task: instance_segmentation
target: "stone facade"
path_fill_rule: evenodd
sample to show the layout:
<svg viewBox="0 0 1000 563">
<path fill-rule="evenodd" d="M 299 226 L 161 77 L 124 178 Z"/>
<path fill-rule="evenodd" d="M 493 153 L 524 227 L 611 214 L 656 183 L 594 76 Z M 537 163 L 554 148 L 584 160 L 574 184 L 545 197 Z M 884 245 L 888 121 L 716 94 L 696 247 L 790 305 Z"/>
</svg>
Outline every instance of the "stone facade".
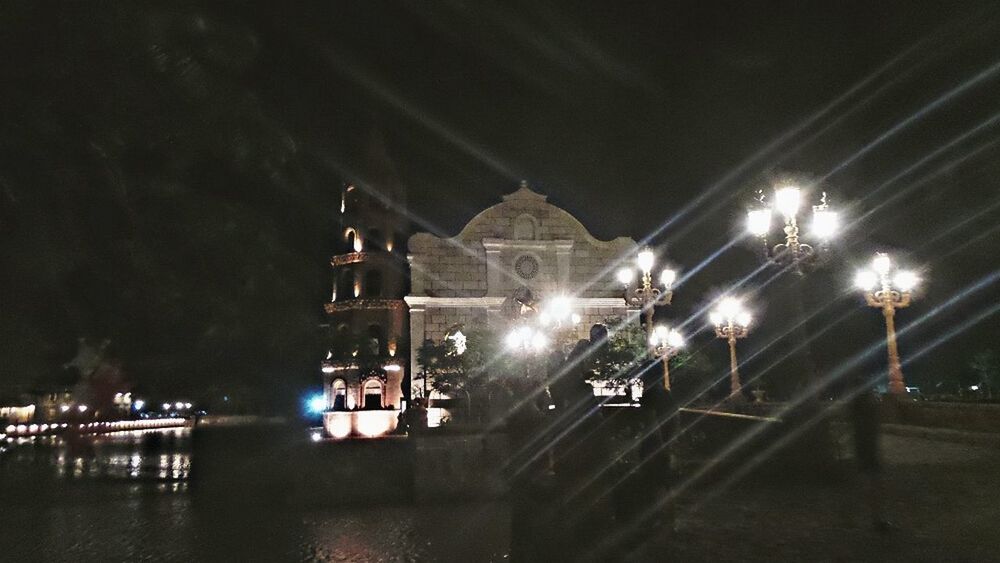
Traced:
<svg viewBox="0 0 1000 563">
<path fill-rule="evenodd" d="M 405 298 L 410 310 L 410 335 L 414 348 L 427 339 L 438 341 L 455 325 L 474 326 L 486 323 L 497 327 L 507 322 L 505 312 L 514 299 L 528 295 L 537 302 L 554 295 L 566 294 L 583 320 L 579 323 L 580 338 L 585 337 L 591 325 L 613 316 L 625 316 L 626 308 L 621 286 L 615 278 L 615 265 L 624 257 L 634 253 L 636 244 L 631 238 L 622 237 L 607 241 L 596 240 L 578 220 L 565 211 L 547 202 L 547 197 L 533 191 L 523 182 L 519 190 L 503 197 L 503 202 L 486 209 L 471 220 L 454 238 L 442 238 L 426 233 L 418 233 L 410 237 L 408 245 L 411 282 L 411 293 Z M 411 373 L 420 373 L 415 356 L 411 353 Z M 416 380 L 413 385 L 415 396 L 423 392 Z"/>
</svg>

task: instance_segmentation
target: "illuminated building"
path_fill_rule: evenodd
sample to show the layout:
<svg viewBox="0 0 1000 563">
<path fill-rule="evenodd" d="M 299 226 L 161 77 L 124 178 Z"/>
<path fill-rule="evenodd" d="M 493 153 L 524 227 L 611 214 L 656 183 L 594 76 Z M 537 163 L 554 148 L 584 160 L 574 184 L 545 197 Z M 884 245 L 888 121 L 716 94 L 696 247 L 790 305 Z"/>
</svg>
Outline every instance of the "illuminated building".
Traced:
<svg viewBox="0 0 1000 563">
<path fill-rule="evenodd" d="M 408 334 L 407 309 L 402 297 L 406 294 L 408 278 L 404 244 L 409 222 L 405 212 L 405 192 L 387 155 L 381 137 L 375 134 L 367 149 L 367 172 L 343 188 L 338 211 L 339 227 L 334 254 L 331 259 L 332 283 L 330 300 L 325 305 L 328 327 L 328 351 L 320 366 L 325 400 L 324 425 L 328 434 L 338 438 L 350 435 L 373 437 L 393 430 L 399 410 L 405 407 L 404 387 L 408 381 Z"/>
</svg>

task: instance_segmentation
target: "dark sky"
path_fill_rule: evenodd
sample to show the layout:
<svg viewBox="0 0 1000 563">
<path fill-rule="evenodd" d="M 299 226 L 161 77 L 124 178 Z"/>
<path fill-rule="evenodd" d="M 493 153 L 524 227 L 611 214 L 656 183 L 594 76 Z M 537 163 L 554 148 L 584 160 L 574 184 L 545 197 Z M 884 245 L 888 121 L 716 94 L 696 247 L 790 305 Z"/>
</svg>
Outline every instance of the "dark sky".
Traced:
<svg viewBox="0 0 1000 563">
<path fill-rule="evenodd" d="M 1000 181 L 997 114 L 1000 97 L 1000 10 L 994 2 L 493 3 L 477 2 L 327 2 L 296 6 L 250 2 L 22 7 L 9 9 L 7 113 L 4 147 L 5 294 L 18 302 L 4 327 L 4 354 L 20 372 L 0 375 L 16 381 L 58 357 L 77 334 L 114 334 L 151 380 L 189 385 L 225 378 L 228 364 L 262 372 L 252 381 L 262 384 L 309 365 L 289 342 L 274 343 L 275 353 L 245 352 L 276 323 L 287 328 L 309 315 L 284 315 L 322 295 L 336 190 L 363 169 L 362 148 L 374 124 L 385 133 L 416 220 L 450 234 L 524 178 L 581 219 L 600 238 L 650 235 L 690 277 L 678 291 L 674 316 L 682 320 L 757 264 L 744 242 L 712 256 L 740 231 L 747 191 L 769 173 L 793 173 L 816 179 L 850 218 L 859 218 L 839 241 L 828 268 L 809 283 L 810 305 L 820 310 L 813 331 L 848 311 L 855 311 L 816 342 L 817 354 L 830 365 L 880 337 L 880 317 L 845 290 L 856 266 L 878 248 L 896 250 L 928 280 L 925 293 L 900 322 L 924 319 L 902 342 L 904 354 L 927 349 L 906 373 L 927 383 L 945 369 L 962 369 L 970 352 L 995 343 L 1000 334 L 996 313 L 960 331 L 937 349 L 928 348 L 951 329 L 997 303 L 996 281 L 966 295 L 972 285 L 997 272 Z M 754 294 L 762 324 L 756 346 L 763 347 L 787 322 L 787 294 L 772 284 Z M 177 242 L 167 242 L 150 223 L 163 216 L 143 195 L 156 184 L 155 195 L 182 204 L 170 222 Z M 109 179 L 94 172 L 95 164 L 62 157 L 93 152 L 111 146 L 121 170 Z M 206 196 L 231 218 L 228 231 L 192 214 Z M 76 248 L 88 221 L 124 225 Z M 208 349 L 217 360 L 197 376 L 166 377 L 161 372 L 198 365 Z M 193 295 L 211 311 L 167 319 Z M 82 307 L 77 296 L 103 291 L 102 276 L 127 280 Z M 202 247 L 215 241 L 196 269 L 181 246 Z M 274 271 L 256 284 L 231 273 Z M 147 291 L 170 295 L 151 305 L 133 294 Z M 766 271 L 740 289 L 750 293 L 769 278 Z M 250 241 L 231 234 L 244 228 L 267 240 Z M 19 334 L 46 344 L 18 346 Z M 191 222 L 204 238 L 184 239 Z M 131 336 L 142 326 L 152 331 L 144 340 Z M 288 273 L 294 262 L 318 264 Z M 112 320 L 88 322 L 108 310 Z M 115 186 L 126 176 L 132 191 Z"/>
</svg>

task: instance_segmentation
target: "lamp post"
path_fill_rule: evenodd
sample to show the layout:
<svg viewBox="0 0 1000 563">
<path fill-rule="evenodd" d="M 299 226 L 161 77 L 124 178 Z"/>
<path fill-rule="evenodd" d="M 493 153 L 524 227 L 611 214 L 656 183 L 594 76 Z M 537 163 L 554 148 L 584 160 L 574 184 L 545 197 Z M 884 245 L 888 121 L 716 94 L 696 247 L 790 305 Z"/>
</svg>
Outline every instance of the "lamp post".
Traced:
<svg viewBox="0 0 1000 563">
<path fill-rule="evenodd" d="M 802 203 L 802 194 L 799 187 L 792 185 L 782 185 L 775 188 L 773 199 L 769 204 L 763 192 L 758 192 L 757 204 L 748 211 L 747 226 L 750 233 L 761 240 L 765 259 L 778 265 L 791 268 L 800 275 L 804 274 L 807 268 L 815 263 L 818 257 L 817 247 L 802 241 L 800 237 L 799 214 Z M 836 211 L 829 209 L 826 192 L 822 192 L 820 204 L 812 206 L 811 237 L 818 241 L 818 250 L 825 250 L 829 241 L 839 228 L 839 217 Z M 773 215 L 775 211 L 783 218 L 784 242 L 769 247 L 767 236 L 771 229 Z"/>
<path fill-rule="evenodd" d="M 724 297 L 720 303 L 717 309 L 710 313 L 710 321 L 715 327 L 716 336 L 728 342 L 730 353 L 730 381 L 731 385 L 730 394 L 730 400 L 739 400 L 743 398 L 736 353 L 736 341 L 747 336 L 752 319 L 750 313 L 744 309 L 740 301 L 732 297 Z"/>
<path fill-rule="evenodd" d="M 641 273 L 640 283 L 630 295 L 629 290 L 634 278 L 634 271 L 629 268 L 623 268 L 618 271 L 618 280 L 625 286 L 625 299 L 627 304 L 640 307 L 646 317 L 646 329 L 648 334 L 652 329 L 653 306 L 661 304 L 670 305 L 672 298 L 672 286 L 676 278 L 676 272 L 668 267 L 660 271 L 659 282 L 663 287 L 663 289 L 653 283 L 652 275 L 655 259 L 654 252 L 650 248 L 645 248 L 637 254 L 637 265 Z"/>
<path fill-rule="evenodd" d="M 860 270 L 855 277 L 855 285 L 864 292 L 868 306 L 880 308 L 885 319 L 888 361 L 889 392 L 894 395 L 905 395 L 906 391 L 897 345 L 894 318 L 896 309 L 908 307 L 910 303 L 912 290 L 920 280 L 913 272 L 895 269 L 889 255 L 882 253 L 877 253 L 871 264 L 871 269 Z"/>
<path fill-rule="evenodd" d="M 677 354 L 684 344 L 684 338 L 677 330 L 661 325 L 657 325 L 652 331 L 649 341 L 652 351 L 661 359 L 663 366 L 663 376 L 664 386 L 667 391 L 671 390 L 669 371 L 669 359 Z"/>
<path fill-rule="evenodd" d="M 668 305 L 672 302 L 673 284 L 676 280 L 677 275 L 675 271 L 669 268 L 661 269 L 659 276 L 659 285 L 653 284 L 652 273 L 655 262 L 655 256 L 652 250 L 648 248 L 644 248 L 638 253 L 636 262 L 641 274 L 640 282 L 630 294 L 630 289 L 634 276 L 633 270 L 629 268 L 623 268 L 618 271 L 618 281 L 624 285 L 624 297 L 627 305 L 639 307 L 645 316 L 645 328 L 650 345 L 651 354 L 662 357 L 664 364 L 664 386 L 669 392 L 670 386 L 668 368 L 667 364 L 669 357 L 661 356 L 656 350 L 656 343 L 659 339 L 653 325 L 654 306 L 659 305 Z M 664 339 L 670 337 L 669 331 L 663 334 Z M 675 350 L 671 355 L 676 354 Z"/>
</svg>

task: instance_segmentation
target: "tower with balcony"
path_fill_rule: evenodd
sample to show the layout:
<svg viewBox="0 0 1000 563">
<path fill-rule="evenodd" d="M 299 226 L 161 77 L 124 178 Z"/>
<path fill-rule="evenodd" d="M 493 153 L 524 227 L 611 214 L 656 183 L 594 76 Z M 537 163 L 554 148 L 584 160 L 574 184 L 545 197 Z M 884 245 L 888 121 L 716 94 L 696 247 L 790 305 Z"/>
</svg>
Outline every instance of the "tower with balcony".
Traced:
<svg viewBox="0 0 1000 563">
<path fill-rule="evenodd" d="M 327 410 L 323 415 L 326 432 L 334 437 L 379 435 L 394 429 L 397 415 L 408 395 L 409 358 L 407 306 L 403 298 L 408 293 L 408 269 L 405 254 L 405 243 L 409 223 L 405 211 L 405 192 L 386 153 L 380 137 L 375 135 L 368 148 L 366 172 L 354 182 L 343 185 L 338 215 L 340 228 L 334 244 L 335 252 L 330 261 L 332 278 L 330 299 L 325 305 L 329 330 L 328 336 L 329 348 L 321 366 Z"/>
</svg>

